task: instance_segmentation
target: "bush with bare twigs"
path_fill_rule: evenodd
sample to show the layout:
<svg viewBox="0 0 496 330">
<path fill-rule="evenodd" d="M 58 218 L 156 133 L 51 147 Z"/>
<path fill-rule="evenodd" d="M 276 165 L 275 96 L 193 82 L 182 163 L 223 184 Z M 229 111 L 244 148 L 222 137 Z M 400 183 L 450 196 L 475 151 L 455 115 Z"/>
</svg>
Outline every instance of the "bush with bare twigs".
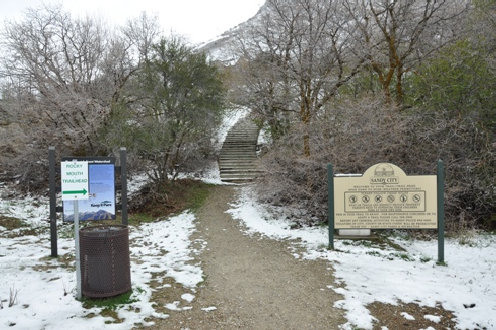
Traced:
<svg viewBox="0 0 496 330">
<path fill-rule="evenodd" d="M 496 154 L 487 134 L 474 123 L 467 119 L 449 119 L 441 113 L 423 113 L 417 110 L 402 111 L 378 99 L 367 98 L 357 101 L 345 101 L 333 105 L 319 115 L 311 125 L 310 143 L 311 147 L 311 157 L 304 157 L 302 137 L 307 131 L 305 127 L 296 126 L 283 138 L 278 141 L 262 159 L 266 173 L 259 188 L 263 200 L 278 205 L 304 207 L 309 213 L 307 218 L 294 221 L 310 224 L 327 221 L 327 164 L 332 162 L 336 173 L 362 173 L 369 167 L 380 162 L 390 162 L 402 168 L 408 175 L 423 174 L 436 174 L 437 159 L 443 159 L 446 167 L 446 189 L 445 193 L 447 226 L 448 230 L 455 230 L 483 225 L 496 211 L 496 197 L 495 178 Z"/>
</svg>

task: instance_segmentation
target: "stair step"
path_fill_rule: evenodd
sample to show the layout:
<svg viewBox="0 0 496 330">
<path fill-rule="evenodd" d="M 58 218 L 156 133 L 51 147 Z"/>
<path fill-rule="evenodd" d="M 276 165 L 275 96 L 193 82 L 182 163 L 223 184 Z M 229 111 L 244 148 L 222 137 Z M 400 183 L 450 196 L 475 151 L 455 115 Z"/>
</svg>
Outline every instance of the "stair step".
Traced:
<svg viewBox="0 0 496 330">
<path fill-rule="evenodd" d="M 240 180 L 252 180 L 257 177 L 252 175 L 247 176 L 241 175 L 222 175 L 221 178 L 222 181 L 226 181 L 231 180 L 229 181 Z"/>
<path fill-rule="evenodd" d="M 221 155 L 219 158 L 219 160 L 256 160 L 256 156 L 254 155 Z"/>
<path fill-rule="evenodd" d="M 240 152 L 236 153 L 221 153 L 220 158 L 224 158 L 228 157 L 235 158 L 252 158 L 256 159 L 256 155 L 254 152 L 250 153 L 247 153 Z"/>
<path fill-rule="evenodd" d="M 246 168 L 250 169 L 252 168 L 256 169 L 257 167 L 255 163 L 251 162 L 249 163 L 221 163 L 219 167 L 220 167 L 221 171 L 223 169 L 242 169 Z"/>
<path fill-rule="evenodd" d="M 252 162 L 247 162 L 243 163 L 220 163 L 219 165 L 219 169 L 242 169 L 249 168 L 247 169 L 253 168 L 257 168 L 257 167 L 256 163 Z"/>
<path fill-rule="evenodd" d="M 252 145 L 253 146 L 248 146 L 244 145 L 240 146 L 233 145 L 235 146 L 225 146 L 221 149 L 221 153 L 222 151 L 229 152 L 239 151 L 242 152 L 252 152 L 252 153 L 256 151 L 256 147 Z"/>
<path fill-rule="evenodd" d="M 218 161 L 221 180 L 227 182 L 250 182 L 262 173 L 257 167 L 256 144 L 257 146 L 259 128 L 253 122 L 245 118 L 237 122 L 229 131 L 221 149 Z"/>
<path fill-rule="evenodd" d="M 262 173 L 262 171 L 255 169 L 257 168 L 249 169 L 236 169 L 230 168 L 232 169 L 220 169 L 220 173 L 229 174 L 235 173 L 246 174 L 253 174 Z"/>
</svg>

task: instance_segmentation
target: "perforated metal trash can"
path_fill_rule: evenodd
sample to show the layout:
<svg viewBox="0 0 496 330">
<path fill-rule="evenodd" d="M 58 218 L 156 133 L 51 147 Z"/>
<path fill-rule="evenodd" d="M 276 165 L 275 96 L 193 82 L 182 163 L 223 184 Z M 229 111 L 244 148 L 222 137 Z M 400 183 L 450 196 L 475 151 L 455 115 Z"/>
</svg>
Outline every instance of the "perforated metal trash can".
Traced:
<svg viewBox="0 0 496 330">
<path fill-rule="evenodd" d="M 80 244 L 81 278 L 82 294 L 87 297 L 112 297 L 126 292 L 131 290 L 129 248 L 128 227 L 119 225 L 111 226 L 97 226 L 80 229 Z"/>
</svg>

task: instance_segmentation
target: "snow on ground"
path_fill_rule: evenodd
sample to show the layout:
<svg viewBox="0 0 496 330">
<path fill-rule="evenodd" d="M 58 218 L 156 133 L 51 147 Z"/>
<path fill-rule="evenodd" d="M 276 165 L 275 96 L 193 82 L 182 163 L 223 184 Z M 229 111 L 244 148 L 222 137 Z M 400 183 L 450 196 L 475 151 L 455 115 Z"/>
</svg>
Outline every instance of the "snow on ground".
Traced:
<svg viewBox="0 0 496 330">
<path fill-rule="evenodd" d="M 235 185 L 235 184 L 222 181 L 220 177 L 220 172 L 218 162 L 214 160 L 209 163 L 201 173 L 182 173 L 178 175 L 178 179 L 189 179 L 200 180 L 205 183 L 209 184 L 220 185 Z"/>
<path fill-rule="evenodd" d="M 257 204 L 249 186 L 244 186 L 238 202 L 228 211 L 247 226 L 247 233 L 260 233 L 275 239 L 296 239 L 294 253 L 297 258 L 324 258 L 332 262 L 335 271 L 336 283 L 329 283 L 328 288 L 342 295 L 343 299 L 335 303 L 335 307 L 344 309 L 348 320 L 343 329 L 361 328 L 368 329 L 372 327 L 373 318 L 365 306 L 375 301 L 394 304 L 399 302 L 433 306 L 440 302 L 445 309 L 454 311 L 459 328 L 496 328 L 496 236 L 477 235 L 462 245 L 458 240 L 446 239 L 445 251 L 446 267 L 437 266 L 437 241 L 418 241 L 405 239 L 399 234 L 391 240 L 407 251 L 356 241 L 339 240 L 335 242 L 336 251 L 327 251 L 328 240 L 327 227 L 290 229 L 291 223 L 270 210 Z M 85 308 L 75 298 L 76 279 L 73 259 L 66 261 L 49 258 L 50 248 L 48 224 L 48 199 L 27 197 L 22 201 L 8 201 L 0 199 L 0 214 L 23 219 L 39 232 L 36 236 L 7 237 L 22 229 L 7 232 L 6 228 L 0 227 L 0 328 L 28 329 L 84 328 L 95 329 L 104 327 L 126 329 L 137 323 L 149 325 L 145 320 L 149 316 L 166 319 L 167 314 L 158 313 L 150 299 L 154 289 L 149 284 L 154 273 L 164 273 L 184 286 L 183 301 L 170 301 L 164 307 L 170 310 L 190 308 L 178 306 L 193 301 L 197 284 L 202 280 L 203 273 L 199 266 L 190 262 L 197 252 L 193 246 L 204 245 L 191 243 L 190 236 L 195 229 L 193 214 L 187 212 L 171 218 L 130 228 L 131 276 L 134 303 L 115 309 L 123 323 L 108 323 L 114 319 L 100 315 L 101 307 Z M 59 225 L 58 251 L 61 256 L 74 256 L 74 242 L 71 225 Z M 131 191 L 144 182 L 142 177 L 139 182 L 130 182 Z M 15 304 L 9 308 L 9 299 L 17 293 Z M 159 288 L 166 288 L 171 285 L 159 282 Z M 435 315 L 425 315 L 429 319 L 436 319 Z M 216 310 L 213 305 L 204 311 Z"/>
<path fill-rule="evenodd" d="M 57 259 L 50 258 L 50 245 L 48 223 L 42 220 L 48 219 L 48 201 L 42 200 L 35 201 L 29 197 L 22 201 L 10 201 L 0 200 L 0 215 L 10 216 L 22 219 L 40 232 L 36 235 L 7 238 L 21 230 L 7 231 L 5 227 L 0 227 L 0 328 L 27 329 L 42 329 L 79 328 L 98 329 L 102 328 L 119 329 L 128 329 L 135 324 L 152 325 L 144 319 L 151 316 L 164 319 L 169 315 L 156 312 L 154 304 L 150 300 L 154 289 L 149 284 L 154 273 L 164 273 L 182 285 L 185 290 L 183 298 L 188 303 L 194 299 L 195 286 L 202 281 L 203 273 L 199 266 L 191 262 L 195 254 L 200 253 L 193 248 L 190 236 L 195 229 L 193 214 L 186 212 L 174 217 L 151 223 L 143 224 L 137 227 L 130 226 L 131 283 L 132 287 L 131 304 L 115 308 L 119 318 L 123 319 L 123 323 L 107 323 L 115 320 L 100 315 L 102 307 L 85 308 L 82 303 L 75 299 L 76 278 L 74 265 L 75 243 L 72 237 L 73 225 L 59 224 L 58 253 L 61 258 Z M 163 284 L 161 288 L 167 288 L 170 284 Z M 9 307 L 11 301 L 16 302 Z"/>
<path fill-rule="evenodd" d="M 248 233 L 261 233 L 274 239 L 298 239 L 298 244 L 304 247 L 306 252 L 301 257 L 310 259 L 323 258 L 330 260 L 333 264 L 337 283 L 328 287 L 341 295 L 343 299 L 335 303 L 335 307 L 346 309 L 347 324 L 343 325 L 344 330 L 357 328 L 372 329 L 373 318 L 365 306 L 375 301 L 392 304 L 405 303 L 416 303 L 422 306 L 435 307 L 438 302 L 446 309 L 454 312 L 458 326 L 463 329 L 485 328 L 496 329 L 496 259 L 496 237 L 492 235 L 475 235 L 469 243 L 463 245 L 455 239 L 447 239 L 445 243 L 445 259 L 448 266 L 437 266 L 437 240 L 425 241 L 409 240 L 399 236 L 392 239 L 394 243 L 404 248 L 406 252 L 389 247 L 385 248 L 362 241 L 336 240 L 335 251 L 327 250 L 328 240 L 328 229 L 323 227 L 317 228 L 290 229 L 291 222 L 277 218 L 273 213 L 257 204 L 249 187 L 243 187 L 240 199 L 228 212 L 235 218 L 240 220 L 246 225 Z"/>
</svg>

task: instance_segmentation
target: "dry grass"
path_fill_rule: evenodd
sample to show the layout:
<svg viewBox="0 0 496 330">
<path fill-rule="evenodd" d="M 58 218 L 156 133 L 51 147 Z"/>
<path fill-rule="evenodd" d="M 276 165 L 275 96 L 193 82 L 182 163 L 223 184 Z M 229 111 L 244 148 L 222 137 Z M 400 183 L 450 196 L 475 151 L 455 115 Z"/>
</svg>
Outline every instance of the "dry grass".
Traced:
<svg viewBox="0 0 496 330">
<path fill-rule="evenodd" d="M 406 304 L 400 302 L 396 305 L 386 304 L 378 302 L 371 303 L 367 307 L 371 313 L 377 320 L 374 325 L 374 329 L 382 329 L 382 327 L 386 327 L 389 329 L 426 329 L 429 327 L 436 329 L 455 329 L 456 327 L 455 317 L 452 312 L 444 309 L 440 303 L 435 307 L 420 306 L 417 304 L 412 303 Z M 437 316 L 440 317 L 440 322 L 436 323 L 423 317 L 427 315 Z M 407 313 L 415 319 L 413 320 L 407 320 L 401 313 Z"/>
</svg>

